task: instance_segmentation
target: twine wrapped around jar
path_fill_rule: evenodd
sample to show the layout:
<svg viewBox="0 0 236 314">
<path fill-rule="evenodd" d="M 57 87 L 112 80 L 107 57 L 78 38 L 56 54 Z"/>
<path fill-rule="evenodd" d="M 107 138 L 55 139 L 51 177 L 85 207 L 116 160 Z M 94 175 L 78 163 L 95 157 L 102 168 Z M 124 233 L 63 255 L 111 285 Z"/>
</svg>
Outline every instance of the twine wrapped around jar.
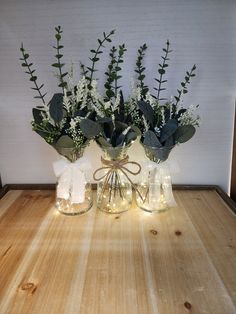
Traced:
<svg viewBox="0 0 236 314">
<path fill-rule="evenodd" d="M 130 178 L 128 174 L 137 175 L 141 172 L 141 165 L 138 163 L 133 161 L 129 161 L 129 157 L 128 154 L 125 158 L 118 160 L 108 160 L 101 157 L 101 161 L 104 166 L 99 168 L 94 172 L 93 177 L 95 181 L 99 181 L 103 179 L 105 179 L 103 184 L 102 193 L 103 193 L 109 183 L 110 179 L 111 180 L 115 182 L 118 182 L 118 186 L 120 195 L 122 198 L 121 189 L 119 183 L 119 176 L 117 172 L 119 170 L 120 170 L 131 184 L 132 188 L 134 188 L 137 193 L 139 193 L 139 192 L 132 180 Z M 127 168 L 128 165 L 134 165 L 138 167 L 138 171 L 133 171 Z M 101 174 L 99 177 L 99 173 L 103 171 L 104 170 L 108 170 L 105 174 Z M 140 197 L 142 198 L 141 194 Z"/>
<path fill-rule="evenodd" d="M 135 184 L 130 177 L 132 175 L 137 176 L 141 171 L 141 166 L 138 162 L 130 161 L 127 152 L 128 146 L 124 147 L 101 147 L 104 153 L 104 157 L 101 157 L 102 167 L 98 168 L 93 175 L 94 180 L 97 181 L 97 207 L 101 210 L 107 213 L 111 213 L 116 214 L 124 212 L 131 208 L 133 199 L 132 194 L 132 187 L 138 194 L 139 192 Z M 129 165 L 130 166 L 134 166 L 134 169 L 130 169 Z"/>
</svg>

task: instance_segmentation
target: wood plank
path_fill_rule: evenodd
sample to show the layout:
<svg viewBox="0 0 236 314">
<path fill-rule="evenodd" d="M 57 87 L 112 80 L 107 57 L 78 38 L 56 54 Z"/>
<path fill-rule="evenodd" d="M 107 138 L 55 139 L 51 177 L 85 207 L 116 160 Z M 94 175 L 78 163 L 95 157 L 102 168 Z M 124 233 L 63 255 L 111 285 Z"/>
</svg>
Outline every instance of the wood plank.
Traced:
<svg viewBox="0 0 236 314">
<path fill-rule="evenodd" d="M 217 194 L 213 191 L 205 191 L 200 193 L 196 191 L 186 192 L 187 193 L 180 192 L 179 201 L 182 202 L 187 209 L 192 222 L 197 230 L 200 237 L 212 261 L 235 305 L 236 305 L 236 218 L 235 214 L 231 212 Z"/>
<path fill-rule="evenodd" d="M 217 273 L 194 226 L 189 218 L 185 209 L 181 204 L 178 190 L 175 194 L 179 206 L 160 215 L 154 219 L 153 215 L 144 220 L 142 219 L 143 228 L 148 249 L 152 275 L 156 289 L 158 311 L 161 313 L 182 313 L 191 308 L 191 313 L 235 313 L 236 309 L 222 282 L 220 277 Z M 157 234 L 150 232 L 150 230 L 156 230 Z"/>
<path fill-rule="evenodd" d="M 40 191 L 8 192 L 0 202 L 0 209 L 4 212 L 0 217 L 0 313 L 59 313 L 143 314 L 169 314 L 198 313 L 230 314 L 236 313 L 235 297 L 236 293 L 236 221 L 235 216 L 214 190 L 202 191 L 193 191 L 179 190 L 174 192 L 179 206 L 161 214 L 152 214 L 141 211 L 134 204 L 131 211 L 118 215 L 108 215 L 94 208 L 86 214 L 72 217 L 59 214 L 53 206 L 54 198 L 54 191 Z"/>
<path fill-rule="evenodd" d="M 10 191 L 6 194 L 5 194 L 1 200 L 0 205 L 0 218 L 8 209 L 18 198 L 22 193 L 22 191 L 18 190 L 20 191 Z"/>
<path fill-rule="evenodd" d="M 87 268 L 86 273 L 86 279 L 83 292 L 81 310 L 80 314 L 91 313 L 112 313 L 116 314 L 123 313 L 128 313 L 133 314 L 140 313 L 152 313 L 150 301 L 150 288 L 145 277 L 145 267 L 143 260 L 142 244 L 138 221 L 140 211 L 133 207 L 132 210 L 121 215 L 110 215 L 97 211 Z"/>
<path fill-rule="evenodd" d="M 28 249 L 31 244 L 32 239 L 36 233 L 41 222 L 47 213 L 49 208 L 51 207 L 54 200 L 54 195 L 50 192 L 46 191 L 42 192 L 36 191 L 29 192 L 22 192 L 18 197 L 8 208 L 0 218 L 0 300 L 4 300 L 3 296 L 4 292 L 7 288 L 18 269 L 21 260 L 27 252 Z M 5 197 L 1 203 L 3 207 L 6 204 Z M 8 197 L 13 195 L 8 192 L 7 199 L 7 203 L 9 202 Z M 14 192 L 13 196 L 20 193 Z"/>
<path fill-rule="evenodd" d="M 79 305 L 79 294 L 82 294 L 83 286 L 83 282 L 82 278 L 85 272 L 86 264 L 86 258 L 89 248 L 89 229 L 93 230 L 94 211 L 91 211 L 85 215 L 72 217 L 61 215 L 52 208 L 42 222 L 35 236 L 32 240 L 32 244 L 22 260 L 12 280 L 12 284 L 5 293 L 0 308 L 6 310 L 10 309 L 10 313 L 68 313 L 66 308 L 72 301 L 78 311 Z M 78 285 L 74 286 L 73 282 L 78 273 L 81 275 Z M 75 290 L 71 291 L 73 285 Z"/>
</svg>

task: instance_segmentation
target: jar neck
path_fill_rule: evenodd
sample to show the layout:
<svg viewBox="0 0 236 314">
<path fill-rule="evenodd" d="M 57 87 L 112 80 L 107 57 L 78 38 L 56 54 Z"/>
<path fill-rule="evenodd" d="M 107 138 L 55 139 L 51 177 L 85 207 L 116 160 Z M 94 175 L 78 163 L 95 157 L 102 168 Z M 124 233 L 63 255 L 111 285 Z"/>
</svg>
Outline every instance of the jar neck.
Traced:
<svg viewBox="0 0 236 314">
<path fill-rule="evenodd" d="M 74 162 L 83 156 L 84 150 L 84 148 L 78 148 L 72 147 L 74 148 L 69 148 L 58 146 L 54 146 L 54 147 L 60 155 L 64 157 L 70 161 L 70 162 Z"/>
<path fill-rule="evenodd" d="M 175 146 L 169 147 L 159 147 L 161 148 L 156 147 L 152 147 L 145 145 L 143 145 L 147 158 L 154 162 L 158 164 L 165 162 L 168 158 L 170 153 L 174 147 Z"/>
<path fill-rule="evenodd" d="M 121 160 L 127 157 L 127 147 L 111 147 L 107 148 L 102 147 L 103 153 L 103 158 L 106 160 Z"/>
</svg>

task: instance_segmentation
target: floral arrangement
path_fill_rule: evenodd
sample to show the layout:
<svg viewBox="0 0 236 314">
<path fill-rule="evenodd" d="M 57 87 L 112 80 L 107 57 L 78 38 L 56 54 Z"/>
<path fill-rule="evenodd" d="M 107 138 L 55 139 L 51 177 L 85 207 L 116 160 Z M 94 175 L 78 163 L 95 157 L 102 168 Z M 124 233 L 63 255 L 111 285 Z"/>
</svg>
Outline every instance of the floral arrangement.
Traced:
<svg viewBox="0 0 236 314">
<path fill-rule="evenodd" d="M 110 62 L 107 70 L 105 74 L 107 78 L 104 85 L 105 92 L 103 97 L 97 93 L 96 99 L 97 101 L 93 103 L 93 108 L 96 113 L 95 122 L 88 117 L 81 121 L 81 128 L 83 133 L 89 138 L 94 138 L 100 147 L 123 147 L 128 145 L 137 138 L 139 131 L 133 124 L 131 113 L 127 108 L 127 105 L 124 99 L 119 81 L 121 77 L 120 71 L 122 70 L 121 65 L 124 62 L 123 57 L 126 50 L 124 43 L 117 48 L 113 46 L 110 50 Z"/>
<path fill-rule="evenodd" d="M 161 97 L 161 92 L 167 89 L 163 85 L 168 82 L 164 77 L 168 66 L 169 54 L 171 53 L 169 40 L 163 50 L 162 63 L 159 64 L 158 72 L 159 77 L 155 79 L 157 86 L 153 88 L 157 95 L 152 95 L 149 88 L 145 83 L 145 69 L 143 62 L 147 45 L 143 44 L 138 50 L 138 54 L 135 71 L 138 74 L 136 86 L 133 88 L 131 98 L 124 102 L 121 86 L 119 86 L 118 81 L 121 77 L 120 73 L 121 69 L 120 63 L 122 63 L 125 49 L 125 44 L 119 46 L 119 49 L 113 47 L 110 51 L 110 61 L 106 74 L 107 80 L 104 85 L 105 89 L 105 97 L 98 96 L 96 105 L 93 107 L 97 114 L 95 121 L 90 122 L 88 118 L 83 120 L 82 130 L 84 134 L 95 139 L 100 146 L 107 147 L 127 146 L 140 135 L 142 145 L 157 149 L 163 149 L 163 161 L 166 157 L 165 149 L 170 150 L 177 144 L 186 142 L 192 138 L 195 133 L 196 129 L 200 124 L 200 117 L 196 113 L 198 106 L 191 105 L 186 109 L 182 104 L 182 96 L 188 92 L 188 86 L 191 80 L 195 75 L 196 65 L 193 65 L 190 71 L 187 71 L 183 81 L 180 84 L 181 87 L 177 90 L 177 95 L 168 100 Z M 115 55 L 118 49 L 118 57 Z"/>
<path fill-rule="evenodd" d="M 163 86 L 167 81 L 164 77 L 168 66 L 169 54 L 171 53 L 169 40 L 163 50 L 164 54 L 158 69 L 159 77 L 155 79 L 157 86 L 153 88 L 156 94 L 151 94 L 149 87 L 145 85 L 145 69 L 143 61 L 147 47 L 146 43 L 138 49 L 135 71 L 137 75 L 137 82 L 129 99 L 125 102 L 119 81 L 121 77 L 121 68 L 126 50 L 125 44 L 111 47 L 109 55 L 110 59 L 105 76 L 104 92 L 100 94 L 97 88 L 97 81 L 94 77 L 97 63 L 100 59 L 105 43 L 110 43 L 115 31 L 113 30 L 107 34 L 103 32 L 103 38 L 98 40 L 98 47 L 91 50 L 90 66 L 81 65 L 82 77 L 76 85 L 73 81 L 73 67 L 67 72 L 62 71 L 65 65 L 62 61 L 63 57 L 62 51 L 63 47 L 61 42 L 62 36 L 62 30 L 59 25 L 55 30 L 56 45 L 54 45 L 56 62 L 51 65 L 58 70 L 57 78 L 62 92 L 54 94 L 47 105 L 45 98 L 47 93 L 43 93 L 44 84 L 40 84 L 33 68 L 33 63 L 29 61 L 30 56 L 22 44 L 21 48 L 22 58 L 22 66 L 34 85 L 32 89 L 38 93 L 34 98 L 39 98 L 42 104 L 33 108 L 33 117 L 32 126 L 34 131 L 60 152 L 61 147 L 78 151 L 89 143 L 89 139 L 94 139 L 102 147 L 125 147 L 129 145 L 140 135 L 143 145 L 158 148 L 166 147 L 171 148 L 177 144 L 186 142 L 194 135 L 200 121 L 199 116 L 194 113 L 198 106 L 192 106 L 185 108 L 181 104 L 182 96 L 187 93 L 191 78 L 195 76 L 196 65 L 191 70 L 186 72 L 185 78 L 181 83 L 176 96 L 170 100 L 161 97 L 161 92 L 165 90 Z"/>
<path fill-rule="evenodd" d="M 166 46 L 163 50 L 162 63 L 160 63 L 158 69 L 159 77 L 155 79 L 158 87 L 154 87 L 155 95 L 150 93 L 150 89 L 145 84 L 145 68 L 143 65 L 143 60 L 147 46 L 145 44 L 139 48 L 135 71 L 138 75 L 137 84 L 133 90 L 133 94 L 129 102 L 129 106 L 132 107 L 132 118 L 135 124 L 142 132 L 141 142 L 146 146 L 157 148 L 171 148 L 177 144 L 183 143 L 191 139 L 200 123 L 200 117 L 196 113 L 198 106 L 191 105 L 187 109 L 181 104 L 182 96 L 187 93 L 191 78 L 195 76 L 196 65 L 193 65 L 190 71 L 187 71 L 183 81 L 181 82 L 181 86 L 177 91 L 178 94 L 170 100 L 161 97 L 161 92 L 167 89 L 163 86 L 168 80 L 163 78 L 168 66 L 169 54 L 171 53 L 169 40 L 167 41 Z"/>
<path fill-rule="evenodd" d="M 70 155 L 60 149 L 64 148 L 73 149 L 75 153 L 86 146 L 89 142 L 88 137 L 81 130 L 81 121 L 86 118 L 91 121 L 95 118 L 94 104 L 98 102 L 97 81 L 92 77 L 96 71 L 95 65 L 99 58 L 105 43 L 111 41 L 110 37 L 114 34 L 114 30 L 107 34 L 104 33 L 102 39 L 98 39 L 98 48 L 95 50 L 91 50 L 92 56 L 90 60 L 92 64 L 88 67 L 81 66 L 83 76 L 76 85 L 73 82 L 73 67 L 67 72 L 62 71 L 65 65 L 62 61 L 63 56 L 62 52 L 63 46 L 61 42 L 62 36 L 62 30 L 59 25 L 55 30 L 56 45 L 52 47 L 56 50 L 56 62 L 51 65 L 58 70 L 57 78 L 59 82 L 58 86 L 62 89 L 62 93 L 55 93 L 47 105 L 45 98 L 47 93 L 43 93 L 44 84 L 39 84 L 38 79 L 33 68 L 33 63 L 29 61 L 30 56 L 22 44 L 20 50 L 23 57 L 19 59 L 22 61 L 22 67 L 26 70 L 25 73 L 29 75 L 31 81 L 34 85 L 32 89 L 37 92 L 37 96 L 33 97 L 41 100 L 42 104 L 32 109 L 33 114 L 32 129 L 44 138 L 47 143 L 51 145 L 63 155 L 71 160 Z"/>
</svg>

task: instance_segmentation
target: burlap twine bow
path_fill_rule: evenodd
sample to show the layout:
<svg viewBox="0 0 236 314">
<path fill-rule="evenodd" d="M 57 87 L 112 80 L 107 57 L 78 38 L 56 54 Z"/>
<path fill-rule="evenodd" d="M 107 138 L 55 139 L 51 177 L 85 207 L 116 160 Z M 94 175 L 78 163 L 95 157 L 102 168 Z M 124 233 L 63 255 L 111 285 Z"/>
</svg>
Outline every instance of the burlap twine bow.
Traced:
<svg viewBox="0 0 236 314">
<path fill-rule="evenodd" d="M 126 156 L 126 157 L 120 160 L 108 160 L 101 157 L 101 161 L 104 166 L 99 168 L 94 172 L 93 177 L 95 181 L 99 181 L 105 178 L 102 190 L 103 194 L 108 185 L 110 178 L 111 180 L 115 174 L 117 177 L 117 171 L 120 170 L 124 175 L 130 183 L 131 185 L 141 198 L 142 200 L 142 195 L 141 197 L 140 193 L 135 185 L 129 177 L 128 174 L 137 175 L 141 172 L 141 165 L 138 163 L 133 161 L 129 161 L 129 156 Z M 134 165 L 138 167 L 138 171 L 133 171 L 127 168 L 127 165 Z M 105 174 L 99 175 L 97 174 L 104 170 L 108 170 Z M 118 182 L 119 186 L 120 182 Z"/>
</svg>

